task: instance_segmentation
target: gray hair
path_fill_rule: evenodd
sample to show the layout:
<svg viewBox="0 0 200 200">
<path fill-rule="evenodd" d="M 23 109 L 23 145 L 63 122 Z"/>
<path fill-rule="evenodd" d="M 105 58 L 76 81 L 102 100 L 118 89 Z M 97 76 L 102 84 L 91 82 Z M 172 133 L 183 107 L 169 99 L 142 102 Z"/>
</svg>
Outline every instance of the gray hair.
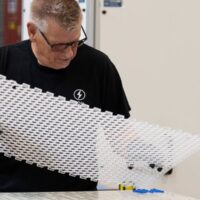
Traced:
<svg viewBox="0 0 200 200">
<path fill-rule="evenodd" d="M 77 1 L 75 0 L 32 0 L 31 8 L 30 13 L 31 11 L 31 20 L 41 29 L 45 29 L 48 24 L 47 23 L 47 19 L 52 19 L 56 21 L 60 26 L 68 30 L 70 30 L 76 28 L 78 24 L 79 26 L 81 23 L 82 17 L 82 13 L 79 5 Z"/>
</svg>

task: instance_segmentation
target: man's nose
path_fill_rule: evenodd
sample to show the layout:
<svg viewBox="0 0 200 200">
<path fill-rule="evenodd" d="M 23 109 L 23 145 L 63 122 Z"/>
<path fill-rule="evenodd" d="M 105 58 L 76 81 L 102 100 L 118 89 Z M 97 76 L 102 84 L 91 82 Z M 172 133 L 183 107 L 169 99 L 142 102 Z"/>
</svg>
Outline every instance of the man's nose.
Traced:
<svg viewBox="0 0 200 200">
<path fill-rule="evenodd" d="M 65 54 L 65 56 L 68 60 L 69 59 L 73 57 L 75 52 L 73 47 L 72 46 L 68 46 L 67 48 L 63 50 L 63 54 Z"/>
</svg>

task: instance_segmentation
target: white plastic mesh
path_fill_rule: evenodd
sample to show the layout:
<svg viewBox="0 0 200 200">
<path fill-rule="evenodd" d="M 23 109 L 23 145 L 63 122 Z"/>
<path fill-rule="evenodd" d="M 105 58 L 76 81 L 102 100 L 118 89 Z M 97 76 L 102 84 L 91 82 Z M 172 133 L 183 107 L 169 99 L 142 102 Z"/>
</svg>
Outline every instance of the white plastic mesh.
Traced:
<svg viewBox="0 0 200 200">
<path fill-rule="evenodd" d="M 85 104 L 81 104 L 75 101 L 66 101 L 64 97 L 56 97 L 50 92 L 43 93 L 39 88 L 31 88 L 25 84 L 20 85 L 13 81 L 7 80 L 4 76 L 0 76 L 0 151 L 9 157 L 13 156 L 18 160 L 24 160 L 29 164 L 36 163 L 38 167 L 46 167 L 50 170 L 57 170 L 61 173 L 67 173 L 72 176 L 79 176 L 84 179 L 89 178 L 94 181 L 98 181 L 100 176 L 105 183 L 132 185 L 139 187 L 144 187 L 151 181 L 161 176 L 184 159 L 200 149 L 200 137 L 198 136 L 167 128 L 162 128 L 156 125 L 140 122 L 133 119 L 125 119 L 120 115 L 114 115 L 110 112 L 102 112 L 97 108 L 90 108 Z"/>
</svg>

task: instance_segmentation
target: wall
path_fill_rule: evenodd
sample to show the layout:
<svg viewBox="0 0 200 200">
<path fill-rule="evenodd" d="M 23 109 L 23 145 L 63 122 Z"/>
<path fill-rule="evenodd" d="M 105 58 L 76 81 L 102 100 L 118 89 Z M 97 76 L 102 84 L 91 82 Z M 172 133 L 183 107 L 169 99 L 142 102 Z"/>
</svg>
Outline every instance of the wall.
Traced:
<svg viewBox="0 0 200 200">
<path fill-rule="evenodd" d="M 29 38 L 26 25 L 30 18 L 30 8 L 31 0 L 27 1 L 28 0 L 22 0 L 22 40 L 28 39 Z"/>
<path fill-rule="evenodd" d="M 123 0 L 124 4 L 122 8 L 103 8 L 103 0 L 98 0 L 98 13 L 99 17 L 97 23 L 98 36 L 97 47 L 109 55 L 111 59 L 116 65 L 121 75 L 128 98 L 132 108 L 132 116 L 141 121 L 146 121 L 168 127 L 179 129 L 193 133 L 200 133 L 200 94 L 199 90 L 200 82 L 200 61 L 199 57 L 200 51 L 200 28 L 199 24 L 200 18 L 200 14 L 199 10 L 200 4 L 200 0 Z M 199 153 L 188 159 L 175 169 L 174 174 L 167 179 L 163 180 L 160 186 L 175 192 L 191 195 L 200 198 L 200 192 L 199 188 L 200 182 L 200 173 L 198 172 L 200 167 L 200 153 Z M 108 13 L 102 14 L 103 9 Z"/>
<path fill-rule="evenodd" d="M 10 44 L 18 42 L 21 40 L 21 0 L 6 0 L 4 1 L 0 1 L 0 46 L 7 45 L 5 44 Z"/>
<path fill-rule="evenodd" d="M 3 18 L 4 22 L 4 44 L 12 44 L 21 41 L 21 22 L 22 20 L 21 15 L 22 9 L 21 11 L 22 5 L 22 4 L 21 0 L 6 0 L 8 1 L 4 1 L 3 5 L 4 9 L 4 14 Z"/>
</svg>

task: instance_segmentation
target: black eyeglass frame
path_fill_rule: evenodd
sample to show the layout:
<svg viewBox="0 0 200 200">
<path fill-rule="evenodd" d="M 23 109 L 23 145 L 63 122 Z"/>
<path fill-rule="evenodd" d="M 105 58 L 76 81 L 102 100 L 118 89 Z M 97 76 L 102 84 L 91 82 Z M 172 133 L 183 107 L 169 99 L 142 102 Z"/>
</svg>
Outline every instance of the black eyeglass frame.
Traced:
<svg viewBox="0 0 200 200">
<path fill-rule="evenodd" d="M 83 45 L 86 40 L 88 39 L 87 36 L 87 35 L 83 27 L 81 25 L 81 30 L 82 30 L 84 34 L 84 38 L 80 40 L 67 43 L 63 43 L 51 44 L 43 32 L 38 28 L 39 31 L 42 36 L 53 52 L 54 51 L 61 51 L 67 49 L 68 47 L 77 48 Z"/>
</svg>

